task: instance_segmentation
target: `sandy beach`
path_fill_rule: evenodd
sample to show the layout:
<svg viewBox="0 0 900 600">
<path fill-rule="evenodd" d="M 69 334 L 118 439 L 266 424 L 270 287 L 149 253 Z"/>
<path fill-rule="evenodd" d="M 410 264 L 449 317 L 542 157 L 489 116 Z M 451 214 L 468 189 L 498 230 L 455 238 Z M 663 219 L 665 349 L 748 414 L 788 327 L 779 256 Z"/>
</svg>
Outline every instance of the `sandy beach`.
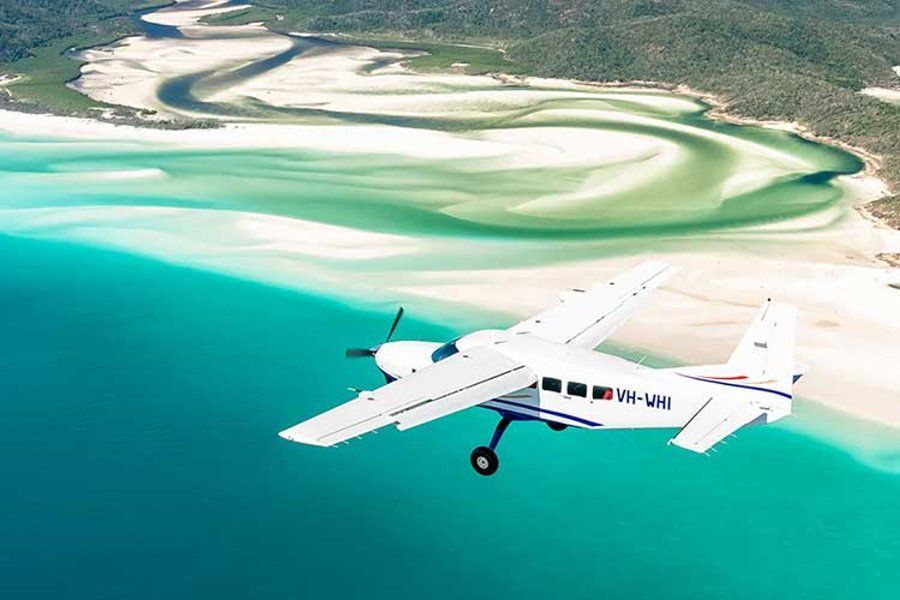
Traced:
<svg viewBox="0 0 900 600">
<path fill-rule="evenodd" d="M 882 88 L 872 87 L 874 88 L 864 88 L 860 93 L 874 97 L 889 103 L 900 104 L 900 89 Z"/>
<path fill-rule="evenodd" d="M 211 2 L 204 8 L 193 10 L 178 10 L 164 9 L 142 16 L 145 21 L 179 28 L 184 37 L 175 40 L 153 39 L 142 36 L 127 37 L 109 46 L 89 48 L 77 54 L 78 58 L 88 63 L 81 69 L 82 75 L 69 86 L 101 102 L 123 105 L 155 112 L 155 118 L 169 118 L 175 116 L 157 97 L 157 90 L 162 83 L 170 78 L 199 71 L 224 71 L 242 64 L 249 60 L 258 59 L 290 48 L 290 39 L 270 34 L 261 24 L 222 28 L 203 25 L 199 23 L 202 18 L 245 8 L 241 5 L 225 6 L 223 2 Z"/>
</svg>

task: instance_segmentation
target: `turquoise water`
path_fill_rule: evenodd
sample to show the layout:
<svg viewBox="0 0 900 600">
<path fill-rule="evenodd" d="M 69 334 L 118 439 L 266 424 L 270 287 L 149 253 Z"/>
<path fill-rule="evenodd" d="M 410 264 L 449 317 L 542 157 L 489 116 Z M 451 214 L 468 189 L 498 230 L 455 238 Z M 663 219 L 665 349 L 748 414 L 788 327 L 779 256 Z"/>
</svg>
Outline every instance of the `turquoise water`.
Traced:
<svg viewBox="0 0 900 600">
<path fill-rule="evenodd" d="M 275 432 L 348 397 L 345 385 L 376 385 L 378 373 L 365 361 L 343 361 L 342 348 L 380 339 L 395 307 L 369 312 L 321 298 L 67 243 L 4 237 L 0 239 L 0 328 L 4 341 L 0 364 L 0 481 L 0 596 L 7 598 L 574 598 L 896 598 L 899 587 L 900 478 L 869 469 L 818 440 L 775 427 L 751 429 L 708 459 L 665 447 L 669 432 L 555 432 L 536 424 L 513 426 L 501 444 L 502 471 L 491 480 L 475 476 L 468 464 L 468 451 L 487 440 L 496 417 L 475 409 L 402 434 L 391 430 L 338 449 L 317 449 L 283 442 Z M 446 339 L 457 331 L 409 318 L 399 328 L 400 337 Z"/>
</svg>

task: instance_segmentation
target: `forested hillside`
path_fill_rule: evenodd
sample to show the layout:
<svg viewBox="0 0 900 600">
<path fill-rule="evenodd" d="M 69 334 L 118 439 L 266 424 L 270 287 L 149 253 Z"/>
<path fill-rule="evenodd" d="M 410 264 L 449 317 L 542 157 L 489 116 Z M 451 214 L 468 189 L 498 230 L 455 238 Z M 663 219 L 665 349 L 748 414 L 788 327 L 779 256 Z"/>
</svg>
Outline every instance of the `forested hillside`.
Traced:
<svg viewBox="0 0 900 600">
<path fill-rule="evenodd" d="M 81 114 L 98 104 L 65 86 L 66 82 L 78 76 L 80 64 L 65 57 L 64 53 L 70 48 L 105 43 L 141 31 L 131 16 L 136 9 L 167 4 L 170 0 L 0 0 L 0 74 L 14 74 L 20 76 L 14 87 L 17 108 L 25 110 L 48 110 L 70 114 Z M 0 90 L 0 103 L 7 104 L 10 98 Z"/>
<path fill-rule="evenodd" d="M 1 0 L 0 5 L 0 62 L 13 61 L 27 57 L 36 49 L 62 38 L 78 35 L 102 34 L 123 24 L 108 22 L 135 9 L 135 5 L 146 4 L 129 0 Z"/>
</svg>

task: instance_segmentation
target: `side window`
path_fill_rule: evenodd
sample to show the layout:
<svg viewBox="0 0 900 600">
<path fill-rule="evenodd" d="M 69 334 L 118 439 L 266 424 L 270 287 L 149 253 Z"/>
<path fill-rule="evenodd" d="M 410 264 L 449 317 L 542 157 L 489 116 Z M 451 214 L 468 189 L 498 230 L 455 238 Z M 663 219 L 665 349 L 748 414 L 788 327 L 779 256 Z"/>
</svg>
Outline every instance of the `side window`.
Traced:
<svg viewBox="0 0 900 600">
<path fill-rule="evenodd" d="M 561 392 L 562 386 L 561 380 L 554 378 L 544 377 L 542 381 L 542 389 L 547 391 L 556 392 Z"/>
<path fill-rule="evenodd" d="M 592 392 L 592 398 L 600 400 L 613 400 L 613 392 L 612 388 L 602 386 L 594 385 Z"/>
<path fill-rule="evenodd" d="M 587 385 L 582 383 L 573 382 L 569 381 L 567 385 L 567 392 L 569 395 L 583 397 L 587 397 Z"/>
</svg>

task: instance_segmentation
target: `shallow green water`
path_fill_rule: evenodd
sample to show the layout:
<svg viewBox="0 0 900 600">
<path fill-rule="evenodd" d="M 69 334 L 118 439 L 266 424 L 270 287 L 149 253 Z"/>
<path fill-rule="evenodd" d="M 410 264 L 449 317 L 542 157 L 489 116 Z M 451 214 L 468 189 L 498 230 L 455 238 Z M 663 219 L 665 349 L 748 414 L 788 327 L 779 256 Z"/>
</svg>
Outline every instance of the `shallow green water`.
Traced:
<svg viewBox="0 0 900 600">
<path fill-rule="evenodd" d="M 222 225 L 233 220 L 234 211 L 248 211 L 392 234 L 423 242 L 414 254 L 402 253 L 365 261 L 323 261 L 321 257 L 287 255 L 278 257 L 306 264 L 326 262 L 328 270 L 401 272 L 407 269 L 468 269 L 490 255 L 493 267 L 541 264 L 578 259 L 696 246 L 706 235 L 781 222 L 816 213 L 839 215 L 848 210 L 835 177 L 858 170 L 861 164 L 854 156 L 786 134 L 713 123 L 694 114 L 667 118 L 640 133 L 679 147 L 676 163 L 658 173 L 646 168 L 646 176 L 611 195 L 590 192 L 591 181 L 622 166 L 517 166 L 472 158 L 424 159 L 390 153 L 328 152 L 299 149 L 181 149 L 139 142 L 67 141 L 0 136 L 0 209 L 46 209 L 57 218 L 22 212 L 0 224 L 0 230 L 111 245 L 179 262 L 208 266 L 213 255 L 220 271 L 224 262 L 238 262 L 256 246 L 237 232 L 221 233 L 188 209 L 216 210 Z M 756 189 L 722 200 L 724 182 L 743 173 L 767 173 L 776 168 L 782 173 L 763 180 Z M 146 207 L 178 209 L 182 231 L 145 214 L 122 212 Z M 203 233 L 209 246 L 200 256 L 184 252 L 180 243 Z M 768 151 L 780 153 L 806 165 L 784 170 Z M 129 242 L 131 229 L 142 232 L 141 244 Z M 747 153 L 732 151 L 734 143 L 752 145 Z M 572 203 L 553 200 L 574 195 L 585 198 Z M 100 211 L 79 214 L 77 207 L 100 207 Z M 619 127 L 612 122 L 597 131 L 602 141 L 603 131 Z M 669 126 L 686 127 L 691 133 L 673 132 Z"/>
<path fill-rule="evenodd" d="M 343 361 L 343 347 L 380 338 L 393 308 L 373 313 L 323 299 L 75 245 L 3 237 L 0 241 L 0 328 L 4 333 L 0 412 L 5 431 L 0 438 L 0 535 L 0 591 L 8 598 L 460 598 L 769 598 L 894 598 L 900 582 L 897 570 L 900 478 L 871 470 L 817 440 L 774 427 L 750 430 L 709 458 L 674 451 L 665 445 L 669 432 L 555 432 L 535 423 L 513 427 L 501 444 L 502 471 L 492 480 L 475 476 L 466 462 L 469 449 L 487 439 L 496 417 L 476 409 L 403 434 L 391 430 L 332 451 L 284 443 L 276 431 L 348 397 L 344 386 L 376 384 L 378 376 L 366 361 Z M 400 326 L 402 337 L 448 338 L 466 325 L 443 327 L 409 319 Z"/>
<path fill-rule="evenodd" d="M 467 158 L 427 160 L 389 154 L 327 153 L 308 150 L 178 150 L 137 143 L 58 143 L 51 140 L 27 141 L 0 137 L 0 164 L 8 198 L 20 206 L 91 204 L 155 205 L 250 210 L 374 230 L 416 235 L 471 236 L 522 239 L 600 239 L 687 235 L 783 220 L 839 206 L 842 194 L 833 181 L 838 175 L 859 171 L 861 162 L 851 155 L 780 132 L 763 132 L 686 116 L 664 120 L 663 124 L 689 125 L 695 133 L 674 132 L 666 126 L 623 127 L 610 123 L 596 127 L 601 144 L 604 132 L 625 130 L 679 147 L 677 162 L 611 195 L 586 192 L 591 180 L 624 166 L 540 166 L 511 168 L 506 162 Z M 744 169 L 742 157 L 727 146 L 737 141 L 755 144 L 760 152 L 770 148 L 808 164 L 774 177 L 759 188 L 722 199 L 722 182 Z M 546 198 L 545 207 L 522 212 L 518 206 Z M 565 203 L 549 199 L 587 193 L 586 200 Z M 131 179 L 117 177 L 120 173 L 151 171 L 167 175 L 162 179 L 149 172 Z M 715 132 L 721 139 L 703 138 L 705 131 Z M 579 128 L 579 122 L 561 122 L 557 125 Z"/>
</svg>

